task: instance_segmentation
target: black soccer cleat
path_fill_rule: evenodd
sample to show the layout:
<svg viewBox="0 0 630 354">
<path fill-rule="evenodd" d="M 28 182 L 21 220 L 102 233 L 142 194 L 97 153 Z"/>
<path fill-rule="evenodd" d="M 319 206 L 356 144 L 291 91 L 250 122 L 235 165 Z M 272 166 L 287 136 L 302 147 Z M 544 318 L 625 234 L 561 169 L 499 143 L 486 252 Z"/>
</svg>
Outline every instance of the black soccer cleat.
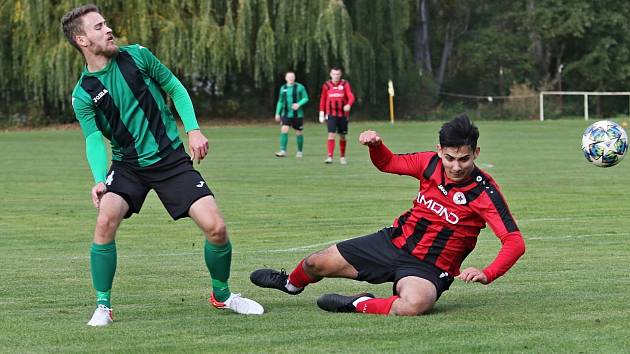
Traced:
<svg viewBox="0 0 630 354">
<path fill-rule="evenodd" d="M 250 274 L 250 281 L 254 284 L 260 287 L 267 288 L 271 288 L 280 290 L 291 295 L 297 295 L 301 293 L 305 289 L 303 288 L 298 291 L 294 292 L 289 291 L 286 287 L 288 276 L 283 268 L 279 271 L 272 269 L 258 269 Z"/>
<path fill-rule="evenodd" d="M 356 312 L 356 308 L 353 304 L 354 301 L 361 297 L 365 297 L 374 298 L 375 296 L 370 293 L 355 294 L 357 295 L 346 296 L 338 294 L 325 294 L 319 297 L 317 301 L 317 305 L 323 310 L 330 312 Z"/>
</svg>

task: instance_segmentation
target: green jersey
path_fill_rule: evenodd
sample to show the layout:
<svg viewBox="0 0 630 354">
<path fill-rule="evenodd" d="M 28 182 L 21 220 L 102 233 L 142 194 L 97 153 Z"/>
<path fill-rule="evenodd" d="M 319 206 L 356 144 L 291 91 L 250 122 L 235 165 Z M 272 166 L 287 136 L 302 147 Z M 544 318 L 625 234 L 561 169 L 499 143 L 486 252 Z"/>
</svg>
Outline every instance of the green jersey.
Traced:
<svg viewBox="0 0 630 354">
<path fill-rule="evenodd" d="M 306 90 L 302 84 L 296 82 L 292 85 L 285 84 L 281 87 L 276 109 L 276 115 L 292 118 L 296 116 L 296 112 L 298 118 L 303 118 L 304 114 L 302 106 L 307 103 L 309 99 Z M 291 106 L 296 102 L 299 106 L 298 110 L 294 111 Z"/>
<path fill-rule="evenodd" d="M 141 167 L 149 166 L 159 161 L 182 144 L 174 117 L 167 106 L 160 90 L 170 83 L 174 76 L 148 49 L 138 45 L 122 46 L 117 56 L 99 72 L 89 72 L 86 65 L 72 94 L 72 103 L 77 118 L 86 137 L 99 130 L 111 143 L 112 160 L 128 162 Z"/>
</svg>

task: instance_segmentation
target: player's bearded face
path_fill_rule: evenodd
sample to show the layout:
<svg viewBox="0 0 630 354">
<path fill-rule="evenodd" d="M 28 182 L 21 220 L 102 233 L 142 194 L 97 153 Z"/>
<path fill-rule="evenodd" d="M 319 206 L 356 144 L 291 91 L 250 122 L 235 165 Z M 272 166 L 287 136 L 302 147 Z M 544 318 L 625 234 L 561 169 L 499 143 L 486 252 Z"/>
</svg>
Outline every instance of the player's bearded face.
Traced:
<svg viewBox="0 0 630 354">
<path fill-rule="evenodd" d="M 83 26 L 85 34 L 83 36 L 81 44 L 94 55 L 102 55 L 110 58 L 115 56 L 119 50 L 111 29 L 107 24 L 104 18 L 99 13 L 91 12 L 83 16 Z"/>
<path fill-rule="evenodd" d="M 442 147 L 438 144 L 437 148 L 439 157 L 441 158 L 447 177 L 454 182 L 461 182 L 468 178 L 472 172 L 475 166 L 473 161 L 478 157 L 480 150 L 478 146 L 474 151 L 468 145 L 457 147 Z"/>
</svg>

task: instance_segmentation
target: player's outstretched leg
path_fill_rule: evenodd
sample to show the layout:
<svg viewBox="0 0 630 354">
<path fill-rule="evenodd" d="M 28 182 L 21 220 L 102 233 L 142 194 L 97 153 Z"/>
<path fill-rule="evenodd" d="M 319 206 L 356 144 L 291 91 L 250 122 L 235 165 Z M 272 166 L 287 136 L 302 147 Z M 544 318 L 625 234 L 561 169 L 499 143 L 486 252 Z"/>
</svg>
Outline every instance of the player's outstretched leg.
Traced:
<svg viewBox="0 0 630 354">
<path fill-rule="evenodd" d="M 288 279 L 289 277 L 283 268 L 279 271 L 272 269 L 258 269 L 250 274 L 250 281 L 254 284 L 260 287 L 267 288 L 277 289 L 291 295 L 299 295 L 304 289 L 303 287 L 299 288 L 291 284 Z"/>
<path fill-rule="evenodd" d="M 346 296 L 338 294 L 325 294 L 319 297 L 317 301 L 317 305 L 322 309 L 329 312 L 357 312 L 357 304 L 364 301 L 374 298 L 374 295 L 370 293 L 355 294 L 357 295 Z"/>
<path fill-rule="evenodd" d="M 314 277 L 306 273 L 304 265 L 306 259 L 303 259 L 288 276 L 283 268 L 279 271 L 271 269 L 259 269 L 250 274 L 250 281 L 260 287 L 277 289 L 289 294 L 294 295 L 300 294 L 308 284 L 315 283 L 322 279 L 319 277 Z"/>
</svg>

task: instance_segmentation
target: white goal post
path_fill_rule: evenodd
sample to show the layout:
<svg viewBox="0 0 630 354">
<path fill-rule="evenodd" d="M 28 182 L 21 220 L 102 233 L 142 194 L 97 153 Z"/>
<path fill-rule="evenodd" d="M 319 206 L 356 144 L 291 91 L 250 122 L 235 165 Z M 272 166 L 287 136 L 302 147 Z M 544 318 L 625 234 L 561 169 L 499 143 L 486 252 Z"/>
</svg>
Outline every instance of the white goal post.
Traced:
<svg viewBox="0 0 630 354">
<path fill-rule="evenodd" d="M 544 95 L 576 95 L 584 97 L 584 119 L 587 120 L 589 119 L 588 96 L 629 96 L 629 115 L 630 113 L 630 92 L 596 92 L 574 91 L 541 91 L 539 97 L 540 121 L 544 121 Z"/>
</svg>

